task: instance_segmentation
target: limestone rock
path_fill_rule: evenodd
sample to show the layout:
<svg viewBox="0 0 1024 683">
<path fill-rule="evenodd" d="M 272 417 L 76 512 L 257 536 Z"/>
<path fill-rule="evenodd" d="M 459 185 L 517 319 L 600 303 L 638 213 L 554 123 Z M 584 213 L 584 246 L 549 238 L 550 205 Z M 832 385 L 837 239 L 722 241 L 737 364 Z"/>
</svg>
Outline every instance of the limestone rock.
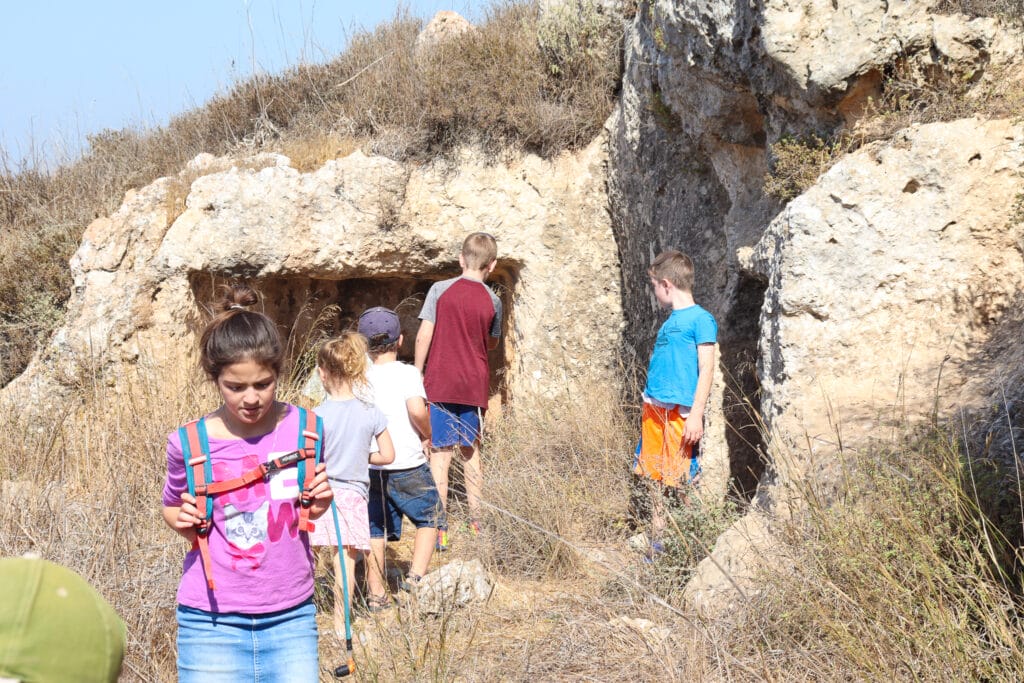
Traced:
<svg viewBox="0 0 1024 683">
<path fill-rule="evenodd" d="M 439 614 L 457 607 L 462 607 L 475 602 L 481 602 L 488 599 L 495 584 L 478 559 L 468 561 L 453 560 L 436 571 L 426 574 L 416 586 L 414 594 L 418 611 L 430 614 Z"/>
<path fill-rule="evenodd" d="M 684 598 L 707 618 L 729 613 L 743 600 L 759 590 L 759 572 L 770 566 L 773 543 L 769 516 L 760 511 L 744 516 L 719 537 L 710 555 L 700 562 L 684 590 Z"/>
<path fill-rule="evenodd" d="M 328 316 L 327 332 L 341 329 L 373 304 L 397 307 L 405 324 L 405 356 L 410 358 L 420 304 L 430 283 L 459 274 L 458 255 L 463 237 L 474 230 L 490 231 L 498 240 L 498 265 L 491 280 L 505 307 L 502 344 L 491 354 L 492 390 L 498 403 L 514 394 L 565 393 L 565 384 L 614 381 L 617 349 L 622 328 L 617 257 L 605 200 L 605 141 L 597 140 L 584 150 L 547 160 L 529 155 L 498 165 L 468 149 L 456 161 L 414 166 L 356 152 L 310 173 L 299 173 L 280 154 L 240 160 L 199 158 L 176 177 L 161 179 L 129 195 L 113 215 L 93 222 L 71 262 L 75 285 L 64 325 L 21 377 L 14 381 L 5 393 L 54 391 L 54 381 L 72 380 L 84 371 L 117 384 L 131 367 L 160 370 L 195 367 L 195 337 L 217 284 L 238 278 L 256 285 L 265 296 L 263 308 L 300 349 L 320 313 L 331 305 L 341 306 L 340 316 Z"/>
<path fill-rule="evenodd" d="M 927 416 L 937 408 L 943 415 L 950 407 L 968 407 L 983 395 L 969 382 L 976 374 L 971 364 L 982 352 L 994 325 L 1005 315 L 1024 283 L 1024 261 L 1020 250 L 1024 227 L 1011 219 L 1015 199 L 1024 191 L 1024 128 L 1009 122 L 966 120 L 911 128 L 891 142 L 874 144 L 841 160 L 812 189 L 789 204 L 770 226 L 753 254 L 753 267 L 769 282 L 761 317 L 762 404 L 768 429 L 806 446 L 832 448 L 841 437 L 847 447 L 854 447 L 889 422 Z"/>
<path fill-rule="evenodd" d="M 414 49 L 417 56 L 421 55 L 442 43 L 455 39 L 464 33 L 473 29 L 473 25 L 458 13 L 453 11 L 438 11 L 416 38 Z"/>
<path fill-rule="evenodd" d="M 606 127 L 610 138 L 609 199 L 622 266 L 626 345 L 640 363 L 647 358 L 661 317 L 648 290 L 644 273 L 654 253 L 673 246 L 693 255 L 697 271 L 695 298 L 719 320 L 720 362 L 707 414 L 705 488 L 721 492 L 728 483 L 750 497 L 759 481 L 768 489 L 791 476 L 828 476 L 829 462 L 794 443 L 808 434 L 834 449 L 833 423 L 840 423 L 844 442 L 851 445 L 873 433 L 898 394 L 914 410 L 926 410 L 942 378 L 943 404 L 979 401 L 984 380 L 970 380 L 1020 285 L 1019 228 L 1007 225 L 1019 188 L 1018 131 L 1007 123 L 958 122 L 914 129 L 891 144 L 877 144 L 835 167 L 818 185 L 785 209 L 761 190 L 773 143 L 783 136 L 825 135 L 858 121 L 890 72 L 898 68 L 916 82 L 982 83 L 1020 71 L 1020 34 L 994 20 L 933 14 L 930 2 L 791 0 L 767 3 L 679 2 L 658 0 L 640 4 L 624 38 L 624 76 L 620 100 Z M 732 536 L 722 538 L 714 563 L 703 564 L 688 592 L 694 600 L 712 603 L 736 588 L 724 579 L 726 573 L 752 574 L 727 558 L 748 556 Z M 771 452 L 775 472 L 770 478 L 764 454 Z M 764 496 L 771 500 L 788 500 L 778 493 Z"/>
<path fill-rule="evenodd" d="M 757 573 L 772 557 L 771 519 L 800 501 L 786 492 L 791 484 L 807 479 L 826 484 L 835 477 L 838 448 L 857 448 L 895 424 L 983 405 L 1003 370 L 989 365 L 995 335 L 1006 318 L 1019 321 L 1019 293 L 1024 285 L 1024 223 L 1015 215 L 1024 192 L 1024 126 L 1007 121 L 969 120 L 909 128 L 892 141 L 868 146 L 840 161 L 810 190 L 789 204 L 743 261 L 768 283 L 761 315 L 760 369 L 764 426 L 772 434 L 773 479 L 762 484 L 761 497 L 777 499 L 760 505 L 719 538 L 710 557 L 701 562 L 686 589 L 687 598 L 709 616 L 731 608 L 744 594 L 758 590 Z"/>
</svg>

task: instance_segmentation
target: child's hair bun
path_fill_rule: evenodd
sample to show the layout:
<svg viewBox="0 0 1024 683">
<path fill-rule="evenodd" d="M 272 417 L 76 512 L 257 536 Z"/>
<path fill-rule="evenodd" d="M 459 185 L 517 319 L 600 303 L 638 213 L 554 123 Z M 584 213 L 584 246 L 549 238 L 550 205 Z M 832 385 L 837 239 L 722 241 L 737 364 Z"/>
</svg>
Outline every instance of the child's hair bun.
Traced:
<svg viewBox="0 0 1024 683">
<path fill-rule="evenodd" d="M 204 329 L 200 339 L 200 363 L 210 379 L 216 380 L 227 365 L 247 360 L 254 361 L 273 370 L 276 376 L 280 374 L 284 359 L 283 341 L 274 323 L 264 313 L 246 308 L 258 303 L 258 294 L 253 288 L 243 284 L 221 285 L 221 298 L 212 304 L 215 314 Z"/>
<path fill-rule="evenodd" d="M 222 285 L 221 290 L 221 299 L 213 304 L 216 310 L 222 313 L 227 311 L 240 309 L 244 310 L 249 307 L 255 305 L 258 301 L 258 296 L 256 291 L 246 284 L 237 284 Z"/>
</svg>

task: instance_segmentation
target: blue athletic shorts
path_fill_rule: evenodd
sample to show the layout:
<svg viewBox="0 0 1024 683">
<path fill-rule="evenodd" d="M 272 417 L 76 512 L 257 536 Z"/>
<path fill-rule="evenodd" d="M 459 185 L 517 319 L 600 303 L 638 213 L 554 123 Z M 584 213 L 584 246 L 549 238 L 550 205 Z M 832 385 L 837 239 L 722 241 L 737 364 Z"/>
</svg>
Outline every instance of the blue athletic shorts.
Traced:
<svg viewBox="0 0 1024 683">
<path fill-rule="evenodd" d="M 432 432 L 431 445 L 435 448 L 447 448 L 455 446 L 472 446 L 479 439 L 481 422 L 481 411 L 479 407 L 452 403 L 435 403 L 430 405 L 429 412 Z"/>
<path fill-rule="evenodd" d="M 423 464 L 414 468 L 398 470 L 370 470 L 370 478 L 368 508 L 371 538 L 387 538 L 388 542 L 400 540 L 403 514 L 418 528 L 446 528 L 445 514 L 429 465 Z"/>
</svg>

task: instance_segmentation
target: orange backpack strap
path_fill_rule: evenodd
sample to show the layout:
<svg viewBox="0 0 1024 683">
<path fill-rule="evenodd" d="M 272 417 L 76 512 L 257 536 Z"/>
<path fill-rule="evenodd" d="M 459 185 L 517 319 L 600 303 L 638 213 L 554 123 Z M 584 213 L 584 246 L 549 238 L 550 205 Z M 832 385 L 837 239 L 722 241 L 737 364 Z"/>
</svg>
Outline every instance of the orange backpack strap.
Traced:
<svg viewBox="0 0 1024 683">
<path fill-rule="evenodd" d="M 196 526 L 197 536 L 196 544 L 200 552 L 203 567 L 209 589 L 215 590 L 209 551 L 208 538 L 212 523 L 213 511 L 213 502 L 212 495 L 208 495 L 207 485 L 213 478 L 209 452 L 209 448 L 204 417 L 179 428 L 179 439 L 181 444 L 189 493 L 195 497 L 197 511 L 204 516 Z"/>
<path fill-rule="evenodd" d="M 301 483 L 299 518 L 298 530 L 309 532 L 314 530 L 314 525 L 309 519 L 309 509 L 312 503 L 311 492 L 316 466 L 321 462 L 323 429 L 322 419 L 313 412 L 299 407 L 299 420 L 300 432 L 298 436 L 298 449 L 305 457 L 298 462 L 298 479 Z"/>
<path fill-rule="evenodd" d="M 309 519 L 309 508 L 313 502 L 310 493 L 315 475 L 315 466 L 321 461 L 323 428 L 321 419 L 315 413 L 299 408 L 299 423 L 298 450 L 286 454 L 258 466 L 233 479 L 214 483 L 208 439 L 204 417 L 179 428 L 179 438 L 181 443 L 189 493 L 196 498 L 196 509 L 204 516 L 196 526 L 197 536 L 196 545 L 200 552 L 203 567 L 209 589 L 215 590 L 208 541 L 213 515 L 213 495 L 241 488 L 255 481 L 267 478 L 272 473 L 292 465 L 297 465 L 297 478 L 301 483 L 299 518 L 298 528 L 303 531 L 313 531 L 314 525 Z"/>
</svg>

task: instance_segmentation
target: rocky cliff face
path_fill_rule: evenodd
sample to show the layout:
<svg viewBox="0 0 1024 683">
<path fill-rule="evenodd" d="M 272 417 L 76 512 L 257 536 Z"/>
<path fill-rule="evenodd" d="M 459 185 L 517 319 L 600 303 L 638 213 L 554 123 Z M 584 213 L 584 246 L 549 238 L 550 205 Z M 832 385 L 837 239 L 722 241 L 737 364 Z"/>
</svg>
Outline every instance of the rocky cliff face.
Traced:
<svg viewBox="0 0 1024 683">
<path fill-rule="evenodd" d="M 478 229 L 493 233 L 498 241 L 499 262 L 492 280 L 505 305 L 503 342 L 492 355 L 492 391 L 498 403 L 512 395 L 571 391 L 590 381 L 613 381 L 615 352 L 621 332 L 620 283 L 604 191 L 605 145 L 600 139 L 583 152 L 547 161 L 529 156 L 505 165 L 488 164 L 468 152 L 457 162 L 412 168 L 383 157 L 368 157 L 358 152 L 307 174 L 294 170 L 284 156 L 264 155 L 240 161 L 220 160 L 202 154 L 175 178 L 165 178 L 129 195 L 117 213 L 92 223 L 71 263 L 76 283 L 64 327 L 9 392 L 81 372 L 82 367 L 116 381 L 127 365 L 187 366 L 215 285 L 237 278 L 253 283 L 264 293 L 263 309 L 279 324 L 298 353 L 316 324 L 328 332 L 349 326 L 365 307 L 383 305 L 397 308 L 403 318 L 409 358 L 422 297 L 434 281 L 459 274 L 458 253 L 465 235 Z"/>
<path fill-rule="evenodd" d="M 1021 280 L 1022 129 L 1009 122 L 962 121 L 911 128 L 891 139 L 866 146 L 828 172 L 816 186 L 784 208 L 761 190 L 773 143 L 784 136 L 827 135 L 855 125 L 895 68 L 913 78 L 984 82 L 993 67 L 1016 60 L 1015 37 L 992 20 L 932 15 L 927 3 L 788 1 L 767 3 L 674 2 L 641 2 L 625 37 L 625 76 L 620 103 L 611 121 L 609 196 L 622 265 L 627 347 L 645 357 L 660 319 L 646 290 L 645 270 L 653 253 L 673 245 L 694 256 L 698 272 L 697 299 L 720 320 L 721 373 L 716 397 L 724 418 L 710 428 L 708 440 L 722 445 L 734 486 L 749 493 L 761 479 L 761 508 L 780 495 L 772 486 L 818 469 L 822 455 L 835 452 L 837 439 L 854 448 L 894 419 L 983 402 L 988 393 L 978 379 L 992 334 L 1015 304 Z M 753 545 L 770 544 L 770 514 L 747 518 L 721 540 L 713 560 L 706 561 L 689 588 L 690 597 L 700 604 L 724 604 L 717 596 L 752 578 Z"/>
</svg>

